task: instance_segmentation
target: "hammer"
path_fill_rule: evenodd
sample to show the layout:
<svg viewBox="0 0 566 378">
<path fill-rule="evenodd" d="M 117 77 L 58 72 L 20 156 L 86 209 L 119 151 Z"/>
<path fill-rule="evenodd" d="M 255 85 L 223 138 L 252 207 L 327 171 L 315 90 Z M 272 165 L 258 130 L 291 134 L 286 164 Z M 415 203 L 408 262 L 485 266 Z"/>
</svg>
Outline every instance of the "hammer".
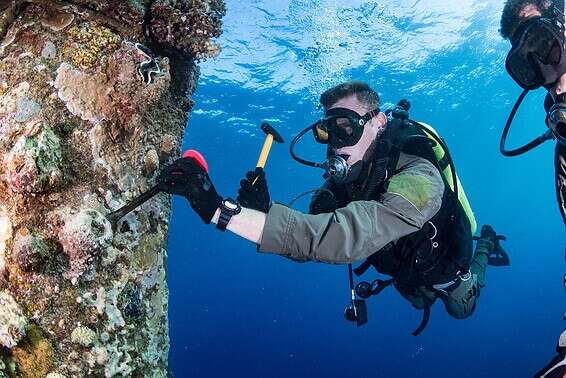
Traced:
<svg viewBox="0 0 566 378">
<path fill-rule="evenodd" d="M 280 135 L 271 125 L 266 122 L 263 122 L 260 127 L 262 131 L 266 134 L 266 137 L 260 154 L 255 168 L 264 168 L 274 139 L 277 143 L 284 143 L 283 139 Z M 252 183 L 253 186 L 256 182 L 258 177 L 256 177 Z"/>
<path fill-rule="evenodd" d="M 107 220 L 110 222 L 114 231 L 116 230 L 119 220 L 133 210 L 139 206 L 146 202 L 157 194 L 161 192 L 161 190 L 158 185 L 152 186 L 152 188 L 133 199 L 128 203 L 120 208 L 106 215 Z M 188 150 L 184 152 L 182 157 L 185 159 L 191 158 L 195 160 L 200 167 L 208 174 L 208 165 L 205 159 L 201 153 L 195 150 Z"/>
</svg>

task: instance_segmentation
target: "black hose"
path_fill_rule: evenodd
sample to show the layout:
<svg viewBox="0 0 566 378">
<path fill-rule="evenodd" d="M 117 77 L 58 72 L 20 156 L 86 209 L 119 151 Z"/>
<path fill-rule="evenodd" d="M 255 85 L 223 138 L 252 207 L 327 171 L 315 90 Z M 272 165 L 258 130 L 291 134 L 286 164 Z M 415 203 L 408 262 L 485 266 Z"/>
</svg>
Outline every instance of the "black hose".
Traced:
<svg viewBox="0 0 566 378">
<path fill-rule="evenodd" d="M 516 113 L 519 107 L 523 101 L 529 90 L 525 89 L 521 94 L 515 104 L 508 118 L 500 140 L 500 151 L 504 156 L 511 157 L 520 155 L 525 153 L 533 149 L 548 140 L 548 132 L 536 138 L 530 142 L 520 147 L 510 150 L 506 150 L 505 146 L 509 131 Z"/>
<path fill-rule="evenodd" d="M 290 153 L 293 159 L 302 164 L 313 167 L 318 168 L 323 168 L 323 165 L 319 163 L 314 162 L 305 160 L 297 156 L 294 152 L 294 148 L 296 144 L 300 139 L 303 136 L 312 129 L 311 125 L 300 132 L 295 136 L 291 142 L 290 147 Z"/>
</svg>

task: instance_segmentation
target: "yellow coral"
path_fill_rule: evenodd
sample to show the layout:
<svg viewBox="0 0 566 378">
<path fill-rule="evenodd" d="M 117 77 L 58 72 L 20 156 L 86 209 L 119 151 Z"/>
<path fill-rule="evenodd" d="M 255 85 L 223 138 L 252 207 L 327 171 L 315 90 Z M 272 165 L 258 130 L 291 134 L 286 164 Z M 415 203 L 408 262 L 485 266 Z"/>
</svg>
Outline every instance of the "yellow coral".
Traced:
<svg viewBox="0 0 566 378">
<path fill-rule="evenodd" d="M 84 69 L 92 68 L 96 66 L 103 54 L 107 54 L 111 53 L 118 48 L 121 40 L 120 37 L 109 29 L 105 27 L 85 23 L 77 27 L 76 26 L 69 29 L 68 33 L 71 44 L 64 49 L 64 54 L 74 65 Z"/>
<path fill-rule="evenodd" d="M 27 337 L 20 342 L 12 351 L 12 356 L 17 365 L 21 377 L 26 378 L 44 378 L 53 367 L 53 349 L 51 345 L 41 332 L 38 327 L 32 326 L 28 331 Z"/>
</svg>

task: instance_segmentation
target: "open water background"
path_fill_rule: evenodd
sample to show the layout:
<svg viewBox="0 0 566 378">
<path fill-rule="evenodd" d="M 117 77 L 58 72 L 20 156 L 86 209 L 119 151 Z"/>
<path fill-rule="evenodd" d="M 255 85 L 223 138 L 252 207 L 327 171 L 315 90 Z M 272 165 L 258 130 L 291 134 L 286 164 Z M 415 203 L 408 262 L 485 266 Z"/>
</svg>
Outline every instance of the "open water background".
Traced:
<svg viewBox="0 0 566 378">
<path fill-rule="evenodd" d="M 548 361 L 565 322 L 561 320 L 565 305 L 562 278 L 564 267 L 564 228 L 555 201 L 553 177 L 553 142 L 519 158 L 503 158 L 498 151 L 499 137 L 508 114 L 520 90 L 504 72 L 504 58 L 509 45 L 497 35 L 503 1 L 487 0 L 436 1 L 432 0 L 364 1 L 311 0 L 227 1 L 221 56 L 201 64 L 202 73 L 183 147 L 199 149 L 207 158 L 216 188 L 223 196 L 235 196 L 240 178 L 254 166 L 264 138 L 259 126 L 264 119 L 272 123 L 286 139 L 286 145 L 274 145 L 266 169 L 272 199 L 285 204 L 297 193 L 317 187 L 322 181 L 319 170 L 298 165 L 289 157 L 288 148 L 291 137 L 321 115 L 316 105 L 320 91 L 350 78 L 368 81 L 380 94 L 384 103 L 394 103 L 406 96 L 412 103 L 411 116 L 434 126 L 447 141 L 479 224 L 490 223 L 509 240 L 503 244 L 511 255 L 512 267 L 488 268 L 487 283 L 474 316 L 464 321 L 448 317 L 441 302 L 434 305 L 429 326 L 419 338 L 411 336 L 422 316 L 392 288 L 368 301 L 369 323 L 358 329 L 343 320 L 343 309 L 349 298 L 346 267 L 312 263 L 298 264 L 277 256 L 256 254 L 254 245 L 229 233 L 221 234 L 212 226 L 204 226 L 183 198 L 175 198 L 169 243 L 171 366 L 175 377 L 383 377 L 529 377 Z M 514 146 L 544 131 L 543 91 L 531 93 L 520 111 L 509 142 Z M 324 149 L 309 142 L 302 145 L 301 153 L 322 161 Z M 306 210 L 308 200 L 301 201 L 295 207 Z M 375 276 L 368 271 L 363 279 L 372 280 Z"/>
</svg>

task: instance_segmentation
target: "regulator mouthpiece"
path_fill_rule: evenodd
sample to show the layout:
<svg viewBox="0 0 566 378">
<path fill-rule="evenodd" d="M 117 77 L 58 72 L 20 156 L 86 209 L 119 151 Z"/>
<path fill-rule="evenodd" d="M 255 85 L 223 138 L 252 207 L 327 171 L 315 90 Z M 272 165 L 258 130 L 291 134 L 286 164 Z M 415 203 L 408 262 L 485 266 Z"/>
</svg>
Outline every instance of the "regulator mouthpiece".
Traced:
<svg viewBox="0 0 566 378">
<path fill-rule="evenodd" d="M 329 158 L 324 164 L 325 174 L 325 178 L 328 178 L 335 182 L 340 183 L 345 182 L 349 172 L 349 167 L 345 160 L 342 156 L 337 155 Z"/>
<path fill-rule="evenodd" d="M 549 109 L 548 116 L 548 126 L 559 143 L 566 145 L 566 102 L 557 102 Z"/>
</svg>

